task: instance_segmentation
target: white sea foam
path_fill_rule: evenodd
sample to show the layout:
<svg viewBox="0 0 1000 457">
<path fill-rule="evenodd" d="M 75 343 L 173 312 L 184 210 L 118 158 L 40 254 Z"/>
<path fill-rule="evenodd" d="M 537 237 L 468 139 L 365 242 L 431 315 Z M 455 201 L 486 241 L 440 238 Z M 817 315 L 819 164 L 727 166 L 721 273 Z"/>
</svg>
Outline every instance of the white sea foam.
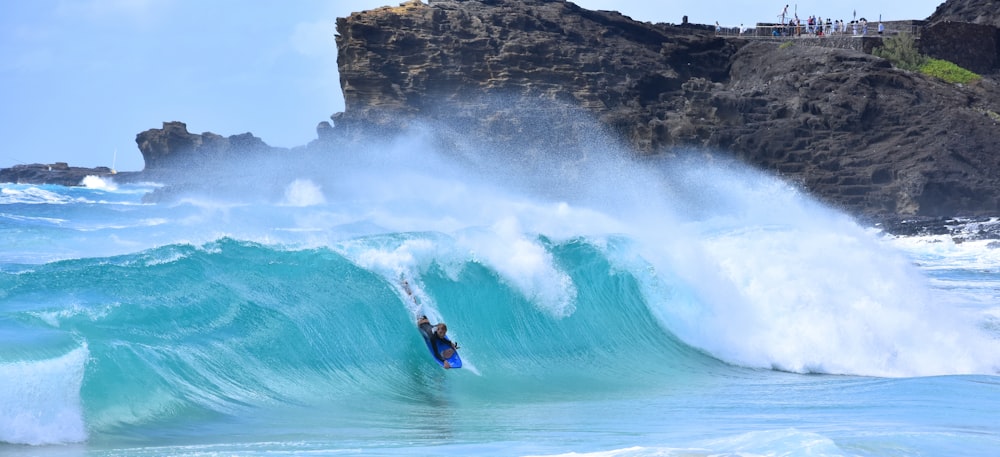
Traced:
<svg viewBox="0 0 1000 457">
<path fill-rule="evenodd" d="M 676 281 L 664 290 L 647 289 L 651 303 L 668 328 L 685 341 L 729 362 L 746 366 L 793 371 L 884 376 L 906 376 L 969 373 L 995 373 L 1000 365 L 1000 346 L 978 330 L 976 324 L 941 301 L 925 277 L 909 259 L 843 215 L 815 203 L 779 180 L 752 172 L 700 166 L 690 171 L 694 187 L 677 189 L 678 196 L 695 192 L 704 205 L 695 219 L 691 210 L 681 210 L 679 219 L 687 221 L 666 237 L 638 230 L 639 252 L 666 281 Z"/>
<path fill-rule="evenodd" d="M 538 241 L 537 236 L 525 231 L 517 218 L 511 217 L 499 221 L 487 230 L 481 230 L 464 232 L 457 242 L 472 254 L 473 259 L 486 265 L 499 274 L 504 281 L 541 309 L 557 317 L 564 317 L 574 313 L 577 291 L 569 276 L 558 268 L 551 253 Z"/>
<path fill-rule="evenodd" d="M 87 435 L 83 417 L 80 390 L 89 353 L 88 346 L 84 345 L 60 357 L 45 360 L 4 363 L 0 364 L 0 385 L 4 386 L 0 391 L 0 442 L 35 445 L 72 443 L 86 441 Z"/>
<path fill-rule="evenodd" d="M 5 185 L 0 188 L 0 204 L 65 204 L 82 201 L 81 200 L 35 186 L 27 185 Z"/>
<path fill-rule="evenodd" d="M 314 206 L 322 204 L 326 202 L 321 187 L 310 180 L 306 179 L 296 179 L 286 187 L 284 194 L 284 200 L 283 204 L 290 206 L 301 207 Z"/>
<path fill-rule="evenodd" d="M 114 191 L 119 188 L 112 178 L 104 178 L 94 175 L 88 175 L 82 180 L 81 185 L 89 189 L 96 189 L 108 191 Z"/>
</svg>

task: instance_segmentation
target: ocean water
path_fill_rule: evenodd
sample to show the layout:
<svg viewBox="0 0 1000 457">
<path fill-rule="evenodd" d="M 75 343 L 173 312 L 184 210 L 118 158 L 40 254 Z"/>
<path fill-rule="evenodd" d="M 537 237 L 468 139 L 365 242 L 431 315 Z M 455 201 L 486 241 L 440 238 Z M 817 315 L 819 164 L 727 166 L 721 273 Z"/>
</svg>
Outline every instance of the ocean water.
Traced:
<svg viewBox="0 0 1000 457">
<path fill-rule="evenodd" d="M 246 181 L 282 189 L 273 195 L 212 196 L 191 192 L 161 203 L 142 203 L 156 183 L 123 184 L 92 177 L 81 187 L 2 184 L 0 192 L 0 454 L 16 456 L 522 455 L 627 456 L 979 456 L 1000 454 L 1000 251 L 984 241 L 957 244 L 947 238 L 887 236 L 809 198 L 791 183 L 707 156 L 639 161 L 610 157 L 538 166 L 535 173 L 502 173 L 503 166 L 474 168 L 411 140 L 356 158 L 323 165 L 310 174 L 242 176 Z M 467 367 L 444 371 L 432 361 L 413 323 L 419 313 L 447 322 Z M 409 301 L 399 284 L 404 278 L 413 285 L 418 302 Z"/>
</svg>

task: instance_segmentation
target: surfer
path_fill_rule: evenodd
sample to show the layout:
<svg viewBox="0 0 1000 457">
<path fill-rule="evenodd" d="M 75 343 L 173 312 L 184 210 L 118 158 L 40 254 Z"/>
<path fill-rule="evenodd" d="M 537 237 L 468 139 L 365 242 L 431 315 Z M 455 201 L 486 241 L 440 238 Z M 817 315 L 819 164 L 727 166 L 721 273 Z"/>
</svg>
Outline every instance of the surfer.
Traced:
<svg viewBox="0 0 1000 457">
<path fill-rule="evenodd" d="M 432 350 L 432 355 L 447 369 L 452 367 L 447 359 L 451 358 L 459 347 L 456 343 L 451 341 L 447 336 L 447 325 L 442 322 L 432 327 L 426 316 L 421 316 L 417 321 L 418 327 L 426 339 L 430 342 L 429 346 L 432 348 L 439 348 L 438 342 L 442 342 L 446 348 L 442 351 Z"/>
</svg>

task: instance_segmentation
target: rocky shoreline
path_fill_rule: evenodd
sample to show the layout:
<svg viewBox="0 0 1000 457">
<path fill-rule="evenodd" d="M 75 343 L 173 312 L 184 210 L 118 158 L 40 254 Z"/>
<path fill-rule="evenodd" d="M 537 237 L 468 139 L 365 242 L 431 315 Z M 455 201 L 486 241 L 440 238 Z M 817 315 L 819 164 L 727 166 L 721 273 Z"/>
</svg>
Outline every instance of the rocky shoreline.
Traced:
<svg viewBox="0 0 1000 457">
<path fill-rule="evenodd" d="M 87 176 L 107 177 L 128 179 L 139 173 L 130 172 L 119 175 L 116 171 L 108 167 L 73 167 L 64 162 L 59 162 L 51 164 L 43 164 L 39 163 L 29 164 L 21 164 L 8 168 L 0 169 L 0 182 L 27 184 L 50 184 L 66 186 L 80 186 Z"/>
<path fill-rule="evenodd" d="M 729 155 L 798 184 L 823 201 L 893 232 L 945 231 L 956 216 L 979 222 L 1000 212 L 1000 13 L 988 1 L 949 0 L 928 19 L 920 46 L 925 53 L 950 53 L 990 71 L 977 82 L 963 87 L 892 67 L 888 62 L 858 50 L 832 47 L 813 38 L 780 42 L 716 37 L 707 26 L 640 23 L 615 12 L 586 10 L 566 1 L 496 0 L 441 0 L 427 4 L 417 1 L 352 14 L 337 21 L 338 62 L 346 109 L 317 126 L 317 140 L 292 150 L 271 147 L 249 133 L 225 137 L 208 132 L 193 134 L 179 121 L 136 135 L 146 169 L 114 179 L 164 178 L 177 189 L 194 188 L 222 168 L 236 174 L 247 157 L 281 157 L 302 163 L 294 169 L 307 171 L 312 158 L 356 154 L 360 146 L 435 123 L 438 144 L 459 148 L 451 138 L 472 138 L 487 151 L 511 154 L 511 162 L 522 162 L 557 149 L 582 154 L 595 129 L 640 155 L 670 154 L 680 150 Z M 0 181 L 71 184 L 81 169 L 48 173 L 47 164 L 0 170 Z M 962 37 L 970 33 L 986 38 L 970 43 Z M 996 237 L 997 230 L 989 229 L 979 236 Z M 92 169 L 91 174 L 108 174 L 109 169 Z"/>
</svg>

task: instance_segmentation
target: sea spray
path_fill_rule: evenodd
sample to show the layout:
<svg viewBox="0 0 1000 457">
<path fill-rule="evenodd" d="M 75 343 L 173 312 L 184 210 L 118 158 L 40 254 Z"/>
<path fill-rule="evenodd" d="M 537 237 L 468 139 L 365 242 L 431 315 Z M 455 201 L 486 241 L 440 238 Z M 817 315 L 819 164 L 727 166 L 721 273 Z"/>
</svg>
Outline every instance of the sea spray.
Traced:
<svg viewBox="0 0 1000 457">
<path fill-rule="evenodd" d="M 675 196 L 691 195 L 700 205 L 682 209 L 679 220 L 689 221 L 667 237 L 638 231 L 631 235 L 643 245 L 643 257 L 675 282 L 673 289 L 681 289 L 682 304 L 674 304 L 675 295 L 652 300 L 669 328 L 687 342 L 734 364 L 799 372 L 897 376 L 993 372 L 998 361 L 989 354 L 997 348 L 975 326 L 936 306 L 927 281 L 906 258 L 844 215 L 816 203 L 785 182 L 746 169 L 700 165 L 673 168 Z"/>
</svg>

